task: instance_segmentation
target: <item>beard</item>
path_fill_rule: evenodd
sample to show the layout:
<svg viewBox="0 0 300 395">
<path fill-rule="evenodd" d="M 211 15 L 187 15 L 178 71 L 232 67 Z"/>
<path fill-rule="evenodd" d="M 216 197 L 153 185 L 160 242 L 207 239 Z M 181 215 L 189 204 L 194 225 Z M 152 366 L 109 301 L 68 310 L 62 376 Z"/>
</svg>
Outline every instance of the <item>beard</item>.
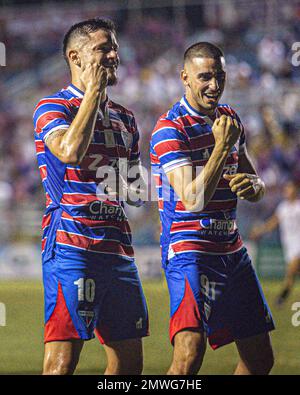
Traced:
<svg viewBox="0 0 300 395">
<path fill-rule="evenodd" d="M 117 70 L 119 65 L 119 60 L 117 60 L 114 64 L 115 67 L 111 67 L 114 65 L 110 64 L 103 64 L 103 66 L 107 68 L 107 86 L 112 86 L 117 84 L 118 80 L 117 74 Z"/>
<path fill-rule="evenodd" d="M 113 86 L 117 84 L 118 80 L 116 73 L 112 72 L 114 73 L 109 73 L 108 75 L 107 82 L 107 86 Z"/>
</svg>

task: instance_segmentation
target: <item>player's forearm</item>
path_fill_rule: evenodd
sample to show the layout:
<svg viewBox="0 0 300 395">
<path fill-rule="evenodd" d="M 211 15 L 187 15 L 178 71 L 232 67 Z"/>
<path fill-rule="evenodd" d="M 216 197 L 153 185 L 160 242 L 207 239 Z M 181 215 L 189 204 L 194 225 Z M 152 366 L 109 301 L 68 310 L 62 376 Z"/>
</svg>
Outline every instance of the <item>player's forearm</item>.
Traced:
<svg viewBox="0 0 300 395">
<path fill-rule="evenodd" d="M 74 164 L 79 164 L 82 160 L 86 152 L 91 141 L 94 130 L 95 124 L 100 102 L 100 93 L 98 89 L 91 89 L 86 91 L 78 111 L 72 123 L 63 137 L 61 141 L 60 147 L 67 162 Z"/>
<path fill-rule="evenodd" d="M 277 217 L 273 215 L 272 217 L 268 219 L 265 223 L 258 227 L 258 231 L 259 230 L 261 234 L 273 232 L 271 231 L 275 230 L 278 225 L 278 221 Z"/>
<path fill-rule="evenodd" d="M 186 208 L 190 211 L 199 211 L 205 208 L 211 199 L 216 189 L 223 171 L 230 149 L 225 147 L 222 145 L 216 145 L 208 161 L 205 166 L 201 172 L 188 186 L 186 190 L 187 201 L 191 202 L 192 204 L 188 204 L 189 208 Z"/>
</svg>

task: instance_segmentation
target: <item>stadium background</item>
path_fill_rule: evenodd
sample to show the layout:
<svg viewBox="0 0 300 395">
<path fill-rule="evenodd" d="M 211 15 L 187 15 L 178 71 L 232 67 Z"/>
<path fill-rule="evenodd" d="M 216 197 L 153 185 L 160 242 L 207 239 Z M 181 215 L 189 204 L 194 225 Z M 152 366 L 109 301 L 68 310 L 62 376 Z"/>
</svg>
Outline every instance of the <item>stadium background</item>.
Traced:
<svg viewBox="0 0 300 395">
<path fill-rule="evenodd" d="M 245 241 L 253 225 L 270 215 L 280 200 L 283 183 L 291 177 L 300 182 L 300 141 L 299 137 L 300 113 L 300 68 L 292 65 L 292 44 L 300 40 L 300 2 L 295 0 L 198 0 L 142 0 L 106 1 L 26 2 L 1 1 L 0 17 L 0 41 L 6 45 L 6 67 L 1 67 L 0 86 L 0 301 L 7 305 L 7 326 L 0 328 L 0 373 L 39 373 L 42 354 L 42 307 L 40 250 L 41 220 L 44 204 L 44 197 L 37 168 L 33 138 L 32 114 L 35 103 L 42 97 L 60 89 L 69 83 L 68 71 L 62 56 L 61 47 L 63 35 L 72 23 L 91 17 L 100 16 L 112 18 L 117 24 L 121 63 L 119 70 L 119 84 L 109 91 L 109 96 L 135 112 L 141 135 L 141 150 L 143 163 L 149 167 L 148 151 L 150 135 L 157 118 L 179 98 L 183 93 L 179 75 L 184 49 L 193 42 L 203 40 L 219 44 L 225 52 L 228 72 L 227 85 L 222 101 L 230 103 L 239 113 L 246 128 L 248 148 L 268 189 L 265 200 L 255 205 L 245 203 L 239 204 L 239 227 Z M 146 340 L 146 373 L 163 373 L 167 367 L 171 351 L 167 337 L 168 303 L 165 283 L 161 277 L 159 258 L 157 209 L 155 201 L 140 209 L 128 208 L 137 254 L 137 261 L 145 282 L 145 289 L 148 296 L 152 325 L 152 336 Z M 284 266 L 278 233 L 274 232 L 257 244 L 248 243 L 267 294 L 272 299 L 278 289 Z M 300 295 L 299 286 L 285 309 L 275 314 L 285 334 L 274 335 L 276 344 L 284 344 L 275 373 L 300 373 L 300 359 L 295 348 L 299 330 L 291 325 L 291 305 Z M 224 358 L 219 359 L 217 354 L 208 354 L 203 373 L 230 373 L 234 364 L 229 349 L 217 352 Z M 98 347 L 91 341 L 78 369 L 82 373 L 97 373 L 99 364 Z M 34 359 L 31 364 L 26 356 L 26 351 Z"/>
</svg>

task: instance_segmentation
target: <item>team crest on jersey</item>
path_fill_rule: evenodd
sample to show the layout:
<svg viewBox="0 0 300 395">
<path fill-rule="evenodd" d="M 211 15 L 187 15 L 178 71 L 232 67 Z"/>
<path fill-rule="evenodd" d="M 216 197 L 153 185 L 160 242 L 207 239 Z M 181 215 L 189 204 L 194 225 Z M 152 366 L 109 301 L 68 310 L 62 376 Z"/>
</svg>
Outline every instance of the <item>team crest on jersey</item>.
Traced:
<svg viewBox="0 0 300 395">
<path fill-rule="evenodd" d="M 230 153 L 233 154 L 237 153 L 239 150 L 239 144 L 240 146 L 239 138 L 236 143 L 232 146 Z"/>
<path fill-rule="evenodd" d="M 81 318 L 88 329 L 95 315 L 93 311 L 79 310 L 78 313 Z"/>
</svg>

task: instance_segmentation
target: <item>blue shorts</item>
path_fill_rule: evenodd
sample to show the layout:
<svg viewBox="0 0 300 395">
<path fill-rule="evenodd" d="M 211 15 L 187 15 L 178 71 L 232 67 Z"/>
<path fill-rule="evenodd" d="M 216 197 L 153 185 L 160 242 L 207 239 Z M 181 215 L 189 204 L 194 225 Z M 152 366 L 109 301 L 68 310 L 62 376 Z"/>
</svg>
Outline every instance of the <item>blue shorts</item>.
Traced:
<svg viewBox="0 0 300 395">
<path fill-rule="evenodd" d="M 178 254 L 168 262 L 165 268 L 165 273 L 170 295 L 171 318 L 170 323 L 170 339 L 173 344 L 175 334 L 185 329 L 193 329 L 206 331 L 210 345 L 214 349 L 232 342 L 237 339 L 242 339 L 270 331 L 274 329 L 273 320 L 246 248 L 242 249 L 235 253 L 227 255 L 192 254 L 188 253 Z"/>
<path fill-rule="evenodd" d="M 148 335 L 148 315 L 146 303 L 135 262 L 122 259 L 96 257 L 92 253 L 88 260 L 88 265 L 83 260 L 79 254 L 76 261 L 74 254 L 69 255 L 57 255 L 43 264 L 43 274 L 45 301 L 45 342 L 75 339 L 88 340 L 95 337 L 94 330 L 101 343 L 144 337 Z"/>
</svg>

